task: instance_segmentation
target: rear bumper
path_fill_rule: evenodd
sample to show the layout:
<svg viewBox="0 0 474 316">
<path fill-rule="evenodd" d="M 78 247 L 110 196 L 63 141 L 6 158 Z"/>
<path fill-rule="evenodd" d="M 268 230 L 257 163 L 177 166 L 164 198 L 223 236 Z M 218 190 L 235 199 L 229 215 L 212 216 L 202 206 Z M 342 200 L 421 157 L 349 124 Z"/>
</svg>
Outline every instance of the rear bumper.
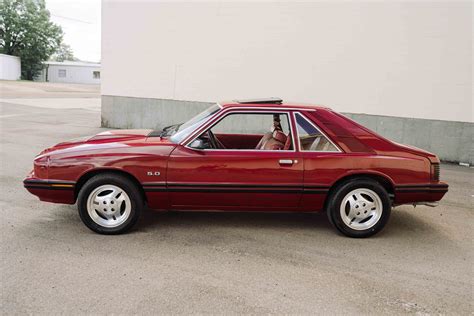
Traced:
<svg viewBox="0 0 474 316">
<path fill-rule="evenodd" d="M 26 189 L 32 194 L 38 197 L 42 201 L 57 203 L 68 204 L 75 204 L 75 182 L 69 181 L 56 180 L 42 179 L 36 178 L 32 172 L 27 177 L 23 182 Z"/>
<path fill-rule="evenodd" d="M 440 182 L 435 184 L 427 184 L 405 185 L 399 185 L 395 187 L 395 197 L 394 204 L 425 204 L 427 203 L 432 205 L 436 204 L 432 202 L 440 201 L 447 192 L 449 187 L 448 184 Z"/>
</svg>

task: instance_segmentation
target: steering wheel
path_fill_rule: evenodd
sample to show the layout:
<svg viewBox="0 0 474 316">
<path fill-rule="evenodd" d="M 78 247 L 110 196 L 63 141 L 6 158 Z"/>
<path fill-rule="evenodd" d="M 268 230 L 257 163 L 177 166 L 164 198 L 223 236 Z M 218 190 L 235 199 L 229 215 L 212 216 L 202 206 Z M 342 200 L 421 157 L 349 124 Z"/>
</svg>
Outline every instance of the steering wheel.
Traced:
<svg viewBox="0 0 474 316">
<path fill-rule="evenodd" d="M 211 148 L 215 149 L 219 149 L 218 143 L 216 138 L 214 134 L 213 134 L 211 130 L 208 130 L 207 132 L 209 141 L 211 146 Z"/>
<path fill-rule="evenodd" d="M 209 141 L 213 149 L 226 149 L 226 148 L 215 135 L 210 129 L 207 133 L 208 135 Z"/>
</svg>

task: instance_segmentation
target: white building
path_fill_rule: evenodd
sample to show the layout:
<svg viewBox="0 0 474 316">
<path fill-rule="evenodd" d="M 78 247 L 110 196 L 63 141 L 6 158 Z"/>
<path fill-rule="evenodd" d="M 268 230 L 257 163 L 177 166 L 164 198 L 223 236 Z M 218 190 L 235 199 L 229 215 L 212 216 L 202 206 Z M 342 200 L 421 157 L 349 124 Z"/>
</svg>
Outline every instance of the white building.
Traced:
<svg viewBox="0 0 474 316">
<path fill-rule="evenodd" d="M 0 55 L 0 80 L 19 80 L 21 77 L 21 61 L 19 57 L 9 55 L 1 54 Z"/>
<path fill-rule="evenodd" d="M 100 84 L 101 65 L 97 63 L 79 62 L 68 61 L 62 62 L 55 62 L 49 61 L 44 63 L 44 69 L 40 75 L 35 79 L 38 81 L 44 81 L 60 83 L 70 83 L 93 84 Z"/>
<path fill-rule="evenodd" d="M 430 150 L 449 161 L 472 161 L 473 106 L 472 101 L 472 3 L 453 1 L 432 2 L 374 1 L 326 1 L 305 3 L 287 2 L 168 2 L 146 1 L 139 2 L 104 0 L 102 4 L 102 125 L 114 127 L 161 127 L 184 120 L 212 102 L 222 99 L 276 96 L 288 101 L 297 101 L 327 105 L 338 111 L 346 113 L 370 128 L 392 139 Z"/>
</svg>

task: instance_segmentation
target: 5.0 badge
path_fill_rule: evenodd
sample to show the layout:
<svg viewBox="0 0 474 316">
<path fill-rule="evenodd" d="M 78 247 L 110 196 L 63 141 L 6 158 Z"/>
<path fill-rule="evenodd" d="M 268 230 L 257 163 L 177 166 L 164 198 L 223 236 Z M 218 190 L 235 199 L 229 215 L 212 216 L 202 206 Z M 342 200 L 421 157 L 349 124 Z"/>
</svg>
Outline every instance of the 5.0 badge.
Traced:
<svg viewBox="0 0 474 316">
<path fill-rule="evenodd" d="M 153 171 L 155 172 L 151 171 L 148 171 L 147 174 L 147 176 L 160 176 L 161 173 L 158 171 Z"/>
</svg>

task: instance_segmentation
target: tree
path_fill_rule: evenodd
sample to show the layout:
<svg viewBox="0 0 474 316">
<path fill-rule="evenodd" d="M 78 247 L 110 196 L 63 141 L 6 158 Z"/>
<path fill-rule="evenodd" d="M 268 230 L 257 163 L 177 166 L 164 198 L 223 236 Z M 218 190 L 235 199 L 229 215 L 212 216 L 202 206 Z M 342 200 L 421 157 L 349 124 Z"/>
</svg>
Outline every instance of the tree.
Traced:
<svg viewBox="0 0 474 316">
<path fill-rule="evenodd" d="M 61 27 L 51 22 L 49 12 L 45 6 L 45 0 L 0 0 L 0 53 L 17 56 L 21 58 L 22 73 L 22 79 L 32 80 L 42 69 L 42 62 L 47 60 L 59 47 L 63 37 L 63 33 Z"/>
<path fill-rule="evenodd" d="M 51 60 L 58 61 L 58 62 L 69 61 L 77 61 L 78 59 L 74 57 L 73 51 L 72 50 L 70 46 L 64 43 L 61 43 L 60 47 L 58 49 L 55 54 L 52 55 Z"/>
</svg>

